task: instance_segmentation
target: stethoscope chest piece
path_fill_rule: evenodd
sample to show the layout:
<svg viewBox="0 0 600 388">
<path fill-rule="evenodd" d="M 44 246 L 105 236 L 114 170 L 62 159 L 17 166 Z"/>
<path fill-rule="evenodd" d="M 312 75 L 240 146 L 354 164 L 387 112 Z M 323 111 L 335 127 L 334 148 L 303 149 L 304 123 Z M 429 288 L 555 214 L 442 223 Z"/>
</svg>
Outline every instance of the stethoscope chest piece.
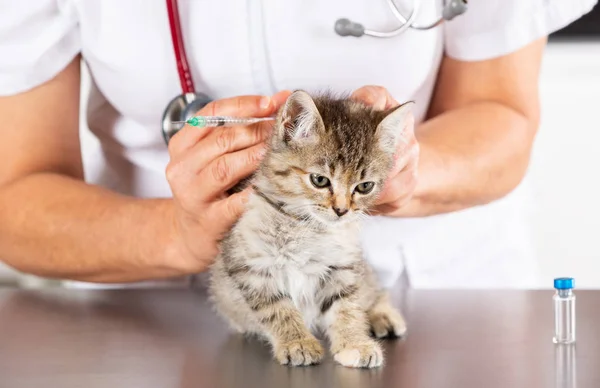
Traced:
<svg viewBox="0 0 600 388">
<path fill-rule="evenodd" d="M 185 125 L 173 122 L 182 122 L 186 121 L 195 115 L 202 108 L 213 100 L 206 94 L 198 92 L 187 93 L 179 95 L 170 101 L 165 110 L 162 119 L 162 132 L 166 144 L 168 144 L 172 136 L 173 136 Z"/>
</svg>

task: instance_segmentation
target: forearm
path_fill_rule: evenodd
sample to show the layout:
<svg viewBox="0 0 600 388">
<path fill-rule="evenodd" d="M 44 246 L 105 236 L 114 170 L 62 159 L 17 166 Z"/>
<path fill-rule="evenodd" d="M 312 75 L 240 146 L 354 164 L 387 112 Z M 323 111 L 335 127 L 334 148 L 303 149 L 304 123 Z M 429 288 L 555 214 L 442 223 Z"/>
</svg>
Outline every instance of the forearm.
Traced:
<svg viewBox="0 0 600 388">
<path fill-rule="evenodd" d="M 177 259 L 174 245 L 171 201 L 166 199 L 144 200 L 122 196 L 101 188 L 89 185 L 75 179 L 55 174 L 34 174 L 0 188 L 0 258 L 9 265 L 21 271 L 45 277 L 97 282 L 126 282 L 182 275 L 176 264 Z"/>
<path fill-rule="evenodd" d="M 391 216 L 417 217 L 449 212 L 488 203 L 505 195 L 517 186 L 526 172 L 537 125 L 518 112 L 498 103 L 490 102 L 479 102 L 461 108 L 448 111 L 425 122 L 417 128 L 416 134 L 420 147 L 420 152 L 417 188 L 408 204 L 395 211 Z"/>
</svg>

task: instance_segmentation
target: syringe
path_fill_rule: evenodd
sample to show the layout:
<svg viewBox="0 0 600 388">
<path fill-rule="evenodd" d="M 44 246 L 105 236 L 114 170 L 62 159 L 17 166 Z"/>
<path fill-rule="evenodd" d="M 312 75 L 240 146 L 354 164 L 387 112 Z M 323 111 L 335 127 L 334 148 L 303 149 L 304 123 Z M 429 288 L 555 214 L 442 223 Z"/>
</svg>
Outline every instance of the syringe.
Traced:
<svg viewBox="0 0 600 388">
<path fill-rule="evenodd" d="M 244 126 L 266 121 L 271 121 L 276 118 L 271 117 L 257 118 L 251 117 L 247 118 L 243 117 L 221 116 L 196 116 L 184 121 L 176 121 L 172 124 L 188 124 L 195 127 L 217 127 L 224 126 L 228 127 L 235 126 Z"/>
</svg>

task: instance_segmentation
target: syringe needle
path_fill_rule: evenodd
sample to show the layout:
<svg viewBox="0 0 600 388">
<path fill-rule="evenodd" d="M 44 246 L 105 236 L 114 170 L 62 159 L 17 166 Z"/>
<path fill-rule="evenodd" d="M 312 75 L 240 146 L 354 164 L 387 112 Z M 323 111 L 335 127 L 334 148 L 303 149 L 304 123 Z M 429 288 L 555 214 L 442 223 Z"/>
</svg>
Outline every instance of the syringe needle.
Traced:
<svg viewBox="0 0 600 388">
<path fill-rule="evenodd" d="M 249 125 L 260 122 L 267 121 L 271 121 L 276 119 L 273 117 L 264 117 L 262 118 L 248 117 L 216 116 L 196 116 L 184 121 L 175 121 L 171 123 L 176 124 L 188 124 L 192 126 L 199 127 L 215 127 L 222 126 L 229 127 L 239 125 Z"/>
</svg>

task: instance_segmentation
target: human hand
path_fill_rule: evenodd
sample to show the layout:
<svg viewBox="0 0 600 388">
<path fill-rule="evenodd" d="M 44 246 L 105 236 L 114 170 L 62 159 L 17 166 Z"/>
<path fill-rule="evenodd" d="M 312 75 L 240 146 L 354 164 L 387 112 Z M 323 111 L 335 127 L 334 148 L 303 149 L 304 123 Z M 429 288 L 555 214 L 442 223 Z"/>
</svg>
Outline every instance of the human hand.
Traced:
<svg viewBox="0 0 600 388">
<path fill-rule="evenodd" d="M 413 196 L 417 183 L 417 179 L 419 152 L 419 145 L 416 139 L 414 131 L 414 117 L 411 115 L 410 119 L 406 122 L 401 134 L 398 148 L 395 157 L 395 164 L 378 199 L 376 207 L 372 212 L 374 214 L 392 214 L 407 204 Z M 389 93 L 385 88 L 378 86 L 365 86 L 358 89 L 352 93 L 351 98 L 369 105 L 378 110 L 386 110 L 400 105 Z"/>
<path fill-rule="evenodd" d="M 185 125 L 169 142 L 170 161 L 166 170 L 166 175 L 173 194 L 173 216 L 172 225 L 176 263 L 169 263 L 186 273 L 200 272 L 212 261 L 218 252 L 218 242 L 243 212 L 249 189 L 229 196 L 225 193 L 242 179 L 252 174 L 258 166 L 266 148 L 264 142 L 272 130 L 272 122 L 262 122 L 251 126 L 201 128 Z M 271 97 L 259 96 L 243 96 L 213 101 L 198 112 L 199 115 L 223 115 L 247 117 L 264 117 L 273 115 L 286 100 L 291 92 L 283 91 Z"/>
</svg>

